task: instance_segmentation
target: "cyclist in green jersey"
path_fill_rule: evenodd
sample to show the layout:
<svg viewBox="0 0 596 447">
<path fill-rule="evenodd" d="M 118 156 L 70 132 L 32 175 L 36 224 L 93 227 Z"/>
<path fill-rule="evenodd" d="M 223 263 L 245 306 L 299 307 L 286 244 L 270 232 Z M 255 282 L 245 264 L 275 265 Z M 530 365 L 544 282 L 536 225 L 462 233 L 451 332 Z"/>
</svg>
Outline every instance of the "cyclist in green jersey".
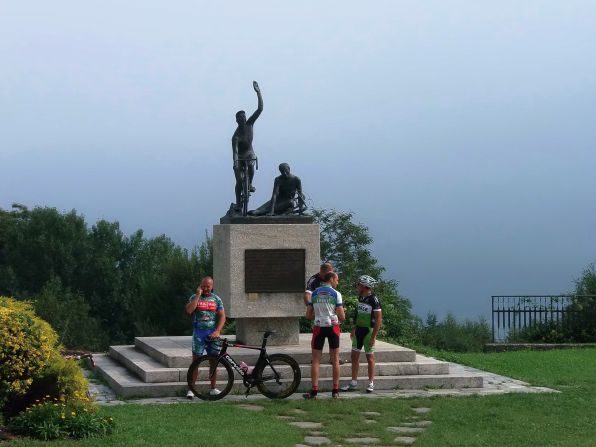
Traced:
<svg viewBox="0 0 596 447">
<path fill-rule="evenodd" d="M 363 275 L 358 280 L 356 286 L 359 294 L 358 303 L 354 317 L 354 327 L 351 332 L 352 346 L 351 358 L 352 370 L 352 378 L 351 382 L 340 389 L 343 391 L 352 391 L 357 390 L 357 380 L 359 365 L 360 352 L 364 347 L 368 365 L 368 376 L 369 382 L 365 392 L 371 393 L 374 389 L 374 371 L 375 367 L 374 348 L 376 338 L 382 323 L 381 304 L 379 300 L 372 290 L 376 283 L 375 279 L 367 275 Z"/>
</svg>

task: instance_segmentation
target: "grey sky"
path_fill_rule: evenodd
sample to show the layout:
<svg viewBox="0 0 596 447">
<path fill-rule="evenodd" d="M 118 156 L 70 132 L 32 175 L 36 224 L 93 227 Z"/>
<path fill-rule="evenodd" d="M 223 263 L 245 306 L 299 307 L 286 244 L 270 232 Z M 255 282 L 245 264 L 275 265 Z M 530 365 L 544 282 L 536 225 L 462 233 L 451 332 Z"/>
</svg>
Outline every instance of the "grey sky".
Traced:
<svg viewBox="0 0 596 447">
<path fill-rule="evenodd" d="M 250 113 L 257 107 L 251 80 L 260 81 L 265 110 L 256 124 L 254 146 L 259 159 L 254 204 L 268 200 L 279 162 L 288 161 L 314 206 L 354 211 L 357 221 L 367 224 L 375 240 L 373 251 L 421 316 L 429 310 L 466 317 L 488 314 L 490 294 L 567 292 L 585 265 L 596 260 L 596 209 L 594 205 L 596 153 L 596 4 L 592 1 L 468 1 L 300 2 L 96 1 L 5 1 L 0 1 L 0 207 L 8 208 L 12 202 L 78 210 L 92 223 L 101 218 L 119 221 L 126 234 L 143 227 L 149 237 L 163 233 L 187 248 L 200 242 L 234 199 L 230 139 L 235 127 L 234 113 L 241 108 Z"/>
</svg>

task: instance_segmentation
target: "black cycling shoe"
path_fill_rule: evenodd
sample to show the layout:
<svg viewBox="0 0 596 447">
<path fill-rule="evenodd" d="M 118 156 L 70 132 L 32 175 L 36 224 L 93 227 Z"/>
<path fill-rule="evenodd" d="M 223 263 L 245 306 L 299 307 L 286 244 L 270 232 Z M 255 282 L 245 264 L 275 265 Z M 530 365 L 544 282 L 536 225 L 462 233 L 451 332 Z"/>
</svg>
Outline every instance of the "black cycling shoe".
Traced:
<svg viewBox="0 0 596 447">
<path fill-rule="evenodd" d="M 319 392 L 315 391 L 311 390 L 311 391 L 302 395 L 304 399 L 308 400 L 312 400 L 317 399 L 317 393 Z"/>
</svg>

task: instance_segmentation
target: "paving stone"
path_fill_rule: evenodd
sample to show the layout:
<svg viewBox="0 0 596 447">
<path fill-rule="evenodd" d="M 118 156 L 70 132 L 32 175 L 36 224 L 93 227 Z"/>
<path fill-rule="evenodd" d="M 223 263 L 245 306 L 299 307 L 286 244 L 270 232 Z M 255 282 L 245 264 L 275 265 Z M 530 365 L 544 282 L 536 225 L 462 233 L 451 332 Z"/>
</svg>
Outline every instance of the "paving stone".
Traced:
<svg viewBox="0 0 596 447">
<path fill-rule="evenodd" d="M 242 405 L 238 405 L 238 407 L 246 410 L 253 411 L 263 411 L 264 409 L 264 407 L 259 405 L 249 404 L 240 404 Z"/>
<path fill-rule="evenodd" d="M 329 438 L 322 436 L 305 436 L 304 441 L 309 444 L 312 445 L 318 445 L 331 444 L 331 442 Z"/>
<path fill-rule="evenodd" d="M 311 446 L 303 444 L 296 444 L 295 447 L 311 447 Z"/>
<path fill-rule="evenodd" d="M 362 437 L 360 438 L 347 438 L 343 440 L 346 442 L 352 444 L 375 444 L 379 442 L 379 438 L 367 437 Z"/>
<path fill-rule="evenodd" d="M 365 416 L 381 416 L 381 413 L 372 411 L 366 411 L 368 412 L 364 412 L 360 413 L 363 414 Z"/>
<path fill-rule="evenodd" d="M 414 437 L 399 436 L 394 439 L 394 441 L 395 443 L 403 445 L 412 445 L 416 440 L 416 438 Z"/>
<path fill-rule="evenodd" d="M 424 420 L 422 421 L 410 422 L 406 422 L 402 423 L 402 426 L 407 427 L 427 427 L 431 425 L 432 423 L 432 421 Z"/>
<path fill-rule="evenodd" d="M 425 407 L 416 407 L 411 409 L 418 414 L 425 414 L 430 412 L 431 410 L 431 408 Z"/>
<path fill-rule="evenodd" d="M 322 428 L 323 424 L 319 422 L 302 421 L 299 421 L 295 422 L 291 422 L 288 424 L 299 428 L 308 429 L 313 429 Z"/>
<path fill-rule="evenodd" d="M 294 418 L 293 416 L 289 416 L 279 415 L 281 416 L 275 416 L 279 419 L 284 420 L 293 420 Z"/>
<path fill-rule="evenodd" d="M 297 408 L 295 409 L 294 409 L 291 411 L 297 414 L 306 414 L 307 412 L 307 411 Z"/>
<path fill-rule="evenodd" d="M 386 430 L 390 432 L 399 433 L 407 433 L 405 434 L 419 433 L 424 431 L 424 428 L 414 427 L 409 427 L 402 426 L 398 427 L 387 427 Z"/>
<path fill-rule="evenodd" d="M 370 424 L 374 423 L 378 423 L 376 422 L 378 421 L 370 419 L 366 419 L 365 422 L 366 423 Z"/>
</svg>

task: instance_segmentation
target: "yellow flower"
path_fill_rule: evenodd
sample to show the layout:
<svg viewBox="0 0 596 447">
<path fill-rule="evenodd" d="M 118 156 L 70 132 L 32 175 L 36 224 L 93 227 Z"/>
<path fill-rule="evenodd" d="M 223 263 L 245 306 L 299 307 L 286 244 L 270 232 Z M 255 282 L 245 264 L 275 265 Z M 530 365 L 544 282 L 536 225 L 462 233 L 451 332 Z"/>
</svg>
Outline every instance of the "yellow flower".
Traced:
<svg viewBox="0 0 596 447">
<path fill-rule="evenodd" d="M 74 412 L 71 412 L 71 416 L 74 416 L 72 417 L 76 416 L 76 412 L 72 411 Z"/>
</svg>

